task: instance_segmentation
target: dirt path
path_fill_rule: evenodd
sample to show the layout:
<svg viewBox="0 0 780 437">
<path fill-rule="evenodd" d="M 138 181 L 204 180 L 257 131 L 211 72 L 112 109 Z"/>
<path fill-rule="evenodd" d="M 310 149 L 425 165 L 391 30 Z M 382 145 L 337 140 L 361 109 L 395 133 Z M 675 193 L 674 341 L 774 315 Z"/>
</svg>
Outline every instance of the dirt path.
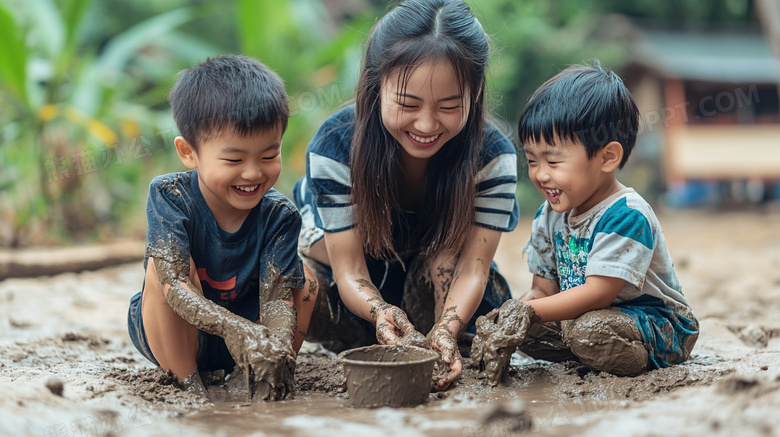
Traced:
<svg viewBox="0 0 780 437">
<path fill-rule="evenodd" d="M 517 361 L 507 385 L 493 389 L 482 385 L 468 371 L 458 386 L 442 395 L 432 394 L 424 406 L 412 409 L 353 409 L 340 389 L 341 370 L 336 362 L 311 350 L 299 357 L 296 381 L 298 390 L 296 400 L 270 404 L 227 399 L 224 392 L 212 387 L 213 404 L 180 392 L 166 374 L 153 368 L 131 345 L 126 333 L 127 300 L 141 285 L 143 272 L 140 262 L 78 274 L 0 281 L 0 435 L 26 436 L 245 435 L 424 435 L 429 436 L 532 435 L 737 435 L 780 436 L 780 261 L 780 215 L 695 212 L 660 216 L 685 294 L 701 321 L 702 333 L 689 363 L 627 379 L 591 372 L 575 364 L 552 364 Z M 529 223 L 520 223 L 517 231 L 503 238 L 496 260 L 516 294 L 531 284 L 522 254 Z"/>
</svg>

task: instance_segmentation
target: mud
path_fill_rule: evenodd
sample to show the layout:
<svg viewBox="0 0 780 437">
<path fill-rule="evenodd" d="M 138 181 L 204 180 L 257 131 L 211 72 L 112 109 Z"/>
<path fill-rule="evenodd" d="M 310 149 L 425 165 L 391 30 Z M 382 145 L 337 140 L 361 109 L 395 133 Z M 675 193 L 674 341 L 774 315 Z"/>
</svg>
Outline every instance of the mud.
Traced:
<svg viewBox="0 0 780 437">
<path fill-rule="evenodd" d="M 477 333 L 472 342 L 472 358 L 471 365 L 480 370 L 480 377 L 486 379 L 493 386 L 498 385 L 506 375 L 510 364 L 511 357 L 519 346 L 525 342 L 529 329 L 533 323 L 538 323 L 540 319 L 531 306 L 513 299 L 504 303 L 501 308 L 495 309 L 477 319 L 476 325 Z"/>
<path fill-rule="evenodd" d="M 127 302 L 144 277 L 141 263 L 83 273 L 31 279 L 5 279 L 0 286 L 0 435 L 27 436 L 147 436 L 368 435 L 448 436 L 513 435 L 553 436 L 656 435 L 777 436 L 780 398 L 780 214 L 767 214 L 699 213 L 660 217 L 684 292 L 701 323 L 701 334 L 689 361 L 671 368 L 649 371 L 635 377 L 620 377 L 591 369 L 577 362 L 549 363 L 518 354 L 512 355 L 506 378 L 494 388 L 478 377 L 479 371 L 466 367 L 461 378 L 446 392 L 429 394 L 426 402 L 415 408 L 356 409 L 344 392 L 341 365 L 326 353 L 305 344 L 296 361 L 295 398 L 271 403 L 215 398 L 213 402 L 182 390 L 172 375 L 155 368 L 135 350 L 126 334 Z M 517 296 L 526 290 L 531 278 L 518 263 L 530 223 L 520 223 L 515 233 L 504 235 L 495 260 Z M 54 377 L 62 382 L 62 396 L 57 396 L 46 385 Z M 203 378 L 211 396 L 219 392 L 210 378 Z M 520 408 L 511 404 L 518 399 L 525 402 Z"/>
<path fill-rule="evenodd" d="M 342 352 L 337 359 L 342 362 L 349 396 L 353 406 L 361 408 L 390 407 L 409 407 L 419 405 L 426 400 L 430 391 L 434 363 L 439 357 L 438 353 L 420 347 L 392 345 L 373 345 Z"/>
<path fill-rule="evenodd" d="M 260 285 L 260 318 L 262 325 L 239 316 L 209 301 L 200 293 L 187 291 L 184 284 L 191 290 L 197 290 L 189 280 L 190 264 L 181 262 L 173 263 L 155 257 L 154 263 L 161 284 L 171 284 L 165 297 L 176 313 L 189 323 L 203 331 L 223 338 L 241 376 L 245 381 L 247 399 L 278 400 L 293 396 L 293 383 L 295 364 L 295 355 L 292 349 L 297 317 L 295 308 L 291 303 L 291 290 L 282 286 L 283 280 L 278 268 L 269 263 L 265 270 L 265 282 Z M 188 392 L 201 396 L 207 396 L 207 391 L 197 371 L 181 381 Z M 162 253 L 176 252 L 168 249 Z M 158 246 L 156 252 L 162 251 Z"/>
<path fill-rule="evenodd" d="M 564 324 L 564 340 L 581 361 L 593 369 L 604 371 L 621 376 L 632 376 L 640 374 L 647 369 L 649 360 L 648 353 L 643 343 L 642 335 L 631 317 L 616 310 L 610 309 L 587 312 L 575 320 Z"/>
</svg>

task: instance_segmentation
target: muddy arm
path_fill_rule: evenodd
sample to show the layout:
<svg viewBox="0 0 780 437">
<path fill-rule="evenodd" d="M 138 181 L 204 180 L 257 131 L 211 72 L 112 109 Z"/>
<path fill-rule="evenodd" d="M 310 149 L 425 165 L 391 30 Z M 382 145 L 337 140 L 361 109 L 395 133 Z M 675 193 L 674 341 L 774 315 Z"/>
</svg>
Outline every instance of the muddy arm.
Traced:
<svg viewBox="0 0 780 437">
<path fill-rule="evenodd" d="M 477 226 L 473 226 L 456 261 L 438 259 L 434 261 L 434 267 L 441 272 L 448 271 L 452 272 L 448 280 L 440 281 L 435 285 L 437 312 L 440 316 L 428 336 L 432 348 L 441 352 L 443 360 L 450 368 L 450 372 L 437 380 L 437 388 L 441 390 L 445 389 L 462 374 L 462 365 L 456 341 L 459 335 L 466 325 L 464 321 L 470 320 L 480 303 L 486 287 L 490 271 L 490 265 L 501 237 L 501 232 Z"/>
<path fill-rule="evenodd" d="M 425 337 L 415 329 L 404 312 L 399 308 L 384 301 L 380 292 L 371 281 L 365 261 L 363 246 L 355 228 L 333 233 L 325 232 L 325 241 L 327 251 L 341 298 L 349 310 L 360 317 L 374 324 L 377 334 L 377 340 L 383 344 L 395 344 L 405 339 L 404 343 L 414 345 L 424 345 Z"/>
<path fill-rule="evenodd" d="M 265 268 L 265 280 L 261 283 L 259 288 L 260 314 L 260 322 L 267 327 L 283 341 L 292 344 L 294 337 L 297 324 L 297 316 L 296 309 L 293 302 L 292 290 L 283 286 L 284 279 L 279 268 L 269 262 Z"/>
<path fill-rule="evenodd" d="M 195 327 L 207 333 L 223 337 L 225 332 L 229 331 L 230 327 L 243 323 L 251 323 L 247 320 L 205 298 L 200 290 L 189 280 L 189 265 L 183 265 L 178 268 L 171 263 L 160 258 L 154 258 L 155 268 L 166 298 L 174 312 Z M 185 271 L 181 271 L 182 267 L 186 267 Z"/>
<path fill-rule="evenodd" d="M 266 327 L 239 316 L 205 298 L 188 278 L 188 272 L 175 269 L 170 262 L 155 258 L 155 266 L 167 300 L 174 312 L 197 328 L 205 332 L 222 337 L 237 366 L 245 375 L 249 389 L 247 398 L 251 398 L 258 394 L 260 398 L 270 400 L 285 399 L 293 390 L 294 355 L 292 353 L 291 341 L 285 343 Z M 283 311 L 272 310 L 273 314 Z"/>
</svg>

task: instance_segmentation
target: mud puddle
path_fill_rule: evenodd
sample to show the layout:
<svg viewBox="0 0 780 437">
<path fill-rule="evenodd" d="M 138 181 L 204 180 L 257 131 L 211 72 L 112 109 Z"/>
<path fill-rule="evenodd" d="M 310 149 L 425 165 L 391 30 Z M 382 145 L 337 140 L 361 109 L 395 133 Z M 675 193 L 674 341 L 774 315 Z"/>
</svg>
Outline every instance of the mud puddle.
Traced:
<svg viewBox="0 0 780 437">
<path fill-rule="evenodd" d="M 181 425 L 208 433 L 218 431 L 237 436 L 254 435 L 259 432 L 270 435 L 333 435 L 448 436 L 517 435 L 557 435 L 581 428 L 595 417 L 617 410 L 628 410 L 655 396 L 682 388 L 711 384 L 730 370 L 719 368 L 716 361 L 704 359 L 670 369 L 661 369 L 632 378 L 623 378 L 603 373 L 595 373 L 575 362 L 551 363 L 529 360 L 516 353 L 508 377 L 500 386 L 492 387 L 483 380 L 476 379 L 476 371 L 468 369 L 454 388 L 443 393 L 431 393 L 424 404 L 413 408 L 355 408 L 341 386 L 343 372 L 335 360 L 313 356 L 299 356 L 298 389 L 295 399 L 277 402 L 218 401 L 218 391 L 211 390 L 213 405 L 181 418 Z M 311 375 L 315 368 L 320 376 Z M 316 379 L 318 385 L 311 384 Z"/>
</svg>

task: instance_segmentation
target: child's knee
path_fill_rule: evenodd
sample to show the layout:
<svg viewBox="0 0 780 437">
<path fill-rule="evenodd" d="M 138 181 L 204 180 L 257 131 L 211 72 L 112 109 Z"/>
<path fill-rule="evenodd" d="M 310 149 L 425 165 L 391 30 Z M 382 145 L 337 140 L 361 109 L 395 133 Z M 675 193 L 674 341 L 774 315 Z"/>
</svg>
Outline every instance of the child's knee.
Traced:
<svg viewBox="0 0 780 437">
<path fill-rule="evenodd" d="M 649 357 L 639 330 L 631 317 L 617 310 L 610 309 L 587 312 L 573 321 L 566 323 L 563 332 L 564 339 L 572 351 L 583 363 L 596 370 L 603 371 L 623 376 L 634 376 L 646 371 Z"/>
<path fill-rule="evenodd" d="M 568 346 L 563 340 L 560 326 L 555 322 L 532 323 L 527 333 L 527 339 L 519 348 L 519 350 L 535 359 L 557 362 L 573 360 L 577 359 L 571 352 Z"/>
</svg>

